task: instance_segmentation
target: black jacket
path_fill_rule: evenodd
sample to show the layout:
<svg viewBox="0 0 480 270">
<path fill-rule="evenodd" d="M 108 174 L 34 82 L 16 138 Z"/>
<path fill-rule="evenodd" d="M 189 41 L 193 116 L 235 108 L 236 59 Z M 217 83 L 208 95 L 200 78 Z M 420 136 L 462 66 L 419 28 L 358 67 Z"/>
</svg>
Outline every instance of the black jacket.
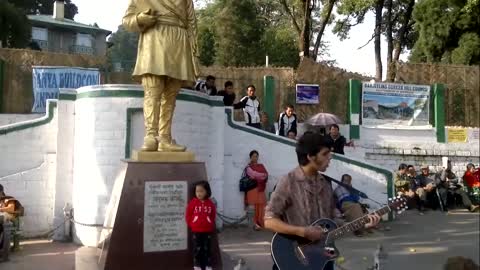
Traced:
<svg viewBox="0 0 480 270">
<path fill-rule="evenodd" d="M 340 135 L 335 141 L 330 135 L 327 135 L 326 138 L 327 143 L 333 148 L 333 152 L 336 153 L 344 155 L 344 146 L 345 146 L 347 142 L 345 137 Z"/>
</svg>

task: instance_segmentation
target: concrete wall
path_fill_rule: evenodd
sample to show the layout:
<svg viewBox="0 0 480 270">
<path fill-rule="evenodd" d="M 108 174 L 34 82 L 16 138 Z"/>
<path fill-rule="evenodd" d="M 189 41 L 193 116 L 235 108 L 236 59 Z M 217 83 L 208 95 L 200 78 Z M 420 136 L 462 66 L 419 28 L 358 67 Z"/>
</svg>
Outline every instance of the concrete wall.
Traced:
<svg viewBox="0 0 480 270">
<path fill-rule="evenodd" d="M 0 127 L 16 123 L 20 122 L 24 122 L 30 120 L 43 117 L 45 115 L 39 114 L 0 114 Z"/>
<path fill-rule="evenodd" d="M 43 117 L 0 127 L 0 147 L 1 151 L 0 160 L 0 183 L 4 186 L 6 193 L 14 196 L 19 199 L 25 208 L 25 217 L 23 217 L 24 231 L 25 236 L 31 236 L 40 235 L 45 233 L 52 228 L 53 220 L 53 214 L 55 195 L 56 174 L 57 160 L 56 161 L 58 124 L 57 111 L 57 101 L 49 102 L 47 114 Z"/>
</svg>

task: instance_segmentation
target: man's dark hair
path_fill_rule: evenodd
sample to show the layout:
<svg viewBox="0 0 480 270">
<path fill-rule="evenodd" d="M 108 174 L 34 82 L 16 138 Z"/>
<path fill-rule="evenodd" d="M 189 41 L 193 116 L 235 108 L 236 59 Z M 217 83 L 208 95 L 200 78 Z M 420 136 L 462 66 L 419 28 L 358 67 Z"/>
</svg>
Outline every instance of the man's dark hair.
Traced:
<svg viewBox="0 0 480 270">
<path fill-rule="evenodd" d="M 292 133 L 295 135 L 297 135 L 297 132 L 294 130 L 289 130 L 287 133 L 287 134 Z"/>
<path fill-rule="evenodd" d="M 233 86 L 233 82 L 231 81 L 226 81 L 224 84 L 224 88 L 226 88 L 230 86 L 234 87 Z"/>
<path fill-rule="evenodd" d="M 248 88 L 253 88 L 256 92 L 256 89 L 254 85 L 252 84 L 251 84 L 247 86 L 246 90 L 248 90 Z"/>
<path fill-rule="evenodd" d="M 471 168 L 475 168 L 474 164 L 472 163 L 468 163 L 467 165 L 467 169 L 470 170 Z"/>
<path fill-rule="evenodd" d="M 414 165 L 407 165 L 407 169 L 414 168 Z"/>
<path fill-rule="evenodd" d="M 323 136 L 317 133 L 310 132 L 306 132 L 298 139 L 296 147 L 297 158 L 300 165 L 303 166 L 307 165 L 309 162 L 308 156 L 316 156 L 321 150 L 325 148 L 329 150 L 332 148 L 327 142 Z"/>
<path fill-rule="evenodd" d="M 3 185 L 0 184 L 0 192 L 4 192 L 4 188 Z"/>
<path fill-rule="evenodd" d="M 292 108 L 290 109 L 294 109 L 294 106 L 291 104 L 287 104 L 285 107 L 285 109 Z"/>
<path fill-rule="evenodd" d="M 214 76 L 210 75 L 209 74 L 206 78 L 207 81 L 212 80 L 216 80 L 216 78 Z"/>
<path fill-rule="evenodd" d="M 256 155 L 259 156 L 259 154 L 257 150 L 252 150 L 249 154 L 250 159 L 254 154 L 258 154 Z"/>
<path fill-rule="evenodd" d="M 339 129 L 339 126 L 336 124 L 332 124 L 329 129 L 330 130 L 333 128 Z"/>
<path fill-rule="evenodd" d="M 212 194 L 210 185 L 209 185 L 208 181 L 199 181 L 194 184 L 194 193 L 195 195 L 195 191 L 197 186 L 201 186 L 205 189 L 207 194 L 206 197 L 206 198 L 210 198 Z"/>
<path fill-rule="evenodd" d="M 351 175 L 347 174 L 343 174 L 341 178 L 341 182 L 344 182 L 347 177 L 351 179 L 352 179 Z"/>
<path fill-rule="evenodd" d="M 398 170 L 403 170 L 408 168 L 407 164 L 403 163 L 401 163 L 398 168 Z"/>
</svg>

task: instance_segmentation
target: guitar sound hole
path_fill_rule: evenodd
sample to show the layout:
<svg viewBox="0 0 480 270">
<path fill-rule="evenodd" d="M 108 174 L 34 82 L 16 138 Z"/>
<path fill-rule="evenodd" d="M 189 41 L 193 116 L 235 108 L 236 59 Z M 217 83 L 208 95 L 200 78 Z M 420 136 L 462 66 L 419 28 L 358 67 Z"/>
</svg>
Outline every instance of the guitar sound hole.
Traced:
<svg viewBox="0 0 480 270">
<path fill-rule="evenodd" d="M 330 225 L 329 224 L 325 224 L 325 226 L 323 226 L 327 229 L 330 229 Z"/>
</svg>

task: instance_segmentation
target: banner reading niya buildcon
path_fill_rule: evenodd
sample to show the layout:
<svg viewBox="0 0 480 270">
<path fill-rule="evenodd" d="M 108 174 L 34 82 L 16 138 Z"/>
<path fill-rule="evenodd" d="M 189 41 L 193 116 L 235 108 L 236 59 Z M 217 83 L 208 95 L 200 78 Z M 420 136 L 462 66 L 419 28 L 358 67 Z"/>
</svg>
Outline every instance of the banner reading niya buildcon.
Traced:
<svg viewBox="0 0 480 270">
<path fill-rule="evenodd" d="M 427 85 L 416 85 L 385 83 L 374 83 L 364 82 L 362 89 L 362 124 L 366 126 L 382 127 L 390 126 L 394 127 L 405 126 L 425 126 L 429 125 L 429 107 L 430 87 Z"/>
<path fill-rule="evenodd" d="M 45 112 L 47 99 L 58 99 L 60 88 L 69 88 L 76 89 L 85 86 L 100 84 L 100 73 L 98 69 L 92 68 L 62 67 L 34 66 L 33 69 L 33 81 L 34 103 L 32 110 L 32 112 L 37 113 Z"/>
</svg>

